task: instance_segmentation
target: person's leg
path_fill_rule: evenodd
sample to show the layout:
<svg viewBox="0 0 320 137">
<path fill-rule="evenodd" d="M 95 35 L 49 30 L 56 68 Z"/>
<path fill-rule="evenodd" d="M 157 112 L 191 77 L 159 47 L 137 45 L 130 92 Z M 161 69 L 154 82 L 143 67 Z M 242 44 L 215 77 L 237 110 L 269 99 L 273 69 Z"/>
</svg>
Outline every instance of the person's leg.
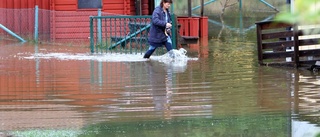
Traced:
<svg viewBox="0 0 320 137">
<path fill-rule="evenodd" d="M 143 58 L 150 58 L 150 57 L 156 49 L 157 47 L 150 45 L 149 48 L 145 54 Z"/>
<path fill-rule="evenodd" d="M 165 44 L 166 50 L 167 48 L 168 53 L 171 58 L 175 58 L 175 56 L 172 50 L 173 49 L 172 46 L 172 41 L 170 37 L 168 37 L 167 42 Z"/>
<path fill-rule="evenodd" d="M 172 41 L 170 37 L 168 37 L 167 42 L 166 41 L 165 46 L 167 50 L 168 51 L 172 50 Z"/>
</svg>

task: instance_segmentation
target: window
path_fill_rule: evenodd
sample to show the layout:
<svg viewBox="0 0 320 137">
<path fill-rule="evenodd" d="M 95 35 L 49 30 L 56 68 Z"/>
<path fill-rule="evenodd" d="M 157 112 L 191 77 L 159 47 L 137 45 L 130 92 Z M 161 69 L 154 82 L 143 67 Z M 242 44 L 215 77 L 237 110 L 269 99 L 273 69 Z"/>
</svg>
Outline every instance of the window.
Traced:
<svg viewBox="0 0 320 137">
<path fill-rule="evenodd" d="M 98 8 L 102 8 L 102 1 L 100 0 L 78 0 L 78 9 L 83 9 Z"/>
</svg>

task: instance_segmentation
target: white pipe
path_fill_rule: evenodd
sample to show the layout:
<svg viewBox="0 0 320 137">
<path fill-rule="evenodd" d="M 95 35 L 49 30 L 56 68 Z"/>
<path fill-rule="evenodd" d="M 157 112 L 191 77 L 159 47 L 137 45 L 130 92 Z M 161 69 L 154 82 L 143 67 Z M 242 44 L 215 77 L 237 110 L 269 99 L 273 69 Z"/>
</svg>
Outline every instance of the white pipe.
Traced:
<svg viewBox="0 0 320 137">
<path fill-rule="evenodd" d="M 1 24 L 0 25 L 1 30 L 2 29 L 14 37 L 18 39 L 22 42 L 27 42 L 25 40 L 10 30 Z"/>
</svg>

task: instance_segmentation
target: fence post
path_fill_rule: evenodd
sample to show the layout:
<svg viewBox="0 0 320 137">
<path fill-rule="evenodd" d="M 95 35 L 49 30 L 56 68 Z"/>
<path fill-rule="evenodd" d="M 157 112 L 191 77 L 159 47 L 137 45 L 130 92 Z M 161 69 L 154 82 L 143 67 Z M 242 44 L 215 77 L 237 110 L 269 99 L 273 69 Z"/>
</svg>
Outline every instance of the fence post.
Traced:
<svg viewBox="0 0 320 137">
<path fill-rule="evenodd" d="M 97 26 L 98 28 L 97 32 L 98 30 L 98 44 L 101 45 L 102 43 L 102 26 L 101 19 L 99 18 L 97 24 L 98 22 Z M 101 10 L 99 7 L 98 12 L 98 18 L 99 16 L 100 17 L 102 13 L 101 14 Z"/>
<path fill-rule="evenodd" d="M 262 31 L 261 25 L 264 25 L 260 23 L 256 23 L 256 27 L 257 41 L 257 45 L 258 57 L 258 61 L 261 66 L 263 64 L 262 49 L 262 39 L 261 35 Z"/>
<path fill-rule="evenodd" d="M 176 32 L 177 27 L 176 25 L 177 25 L 176 15 L 174 13 L 174 5 L 172 4 L 171 8 L 173 9 L 171 9 L 173 14 L 171 15 L 172 25 L 172 32 L 171 30 L 172 34 L 172 47 L 173 49 L 177 49 L 177 33 L 176 35 L 177 31 Z"/>
<path fill-rule="evenodd" d="M 93 18 L 94 17 L 90 16 L 90 47 L 91 53 L 94 53 L 94 35 L 93 32 L 94 34 L 93 29 Z"/>
<path fill-rule="evenodd" d="M 293 25 L 294 31 L 294 62 L 296 69 L 299 65 L 300 67 L 299 52 L 299 34 L 298 25 L 296 24 Z"/>
<path fill-rule="evenodd" d="M 34 29 L 34 41 L 37 42 L 38 42 L 38 5 L 36 5 L 35 8 L 35 22 L 34 26 L 35 24 Z"/>
</svg>

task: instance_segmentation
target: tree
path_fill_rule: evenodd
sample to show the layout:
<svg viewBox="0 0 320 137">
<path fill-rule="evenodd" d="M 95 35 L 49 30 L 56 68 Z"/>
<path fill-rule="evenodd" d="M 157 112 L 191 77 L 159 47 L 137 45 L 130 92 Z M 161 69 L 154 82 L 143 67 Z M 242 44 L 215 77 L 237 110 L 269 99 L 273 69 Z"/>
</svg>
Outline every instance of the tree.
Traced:
<svg viewBox="0 0 320 137">
<path fill-rule="evenodd" d="M 295 0 L 294 6 L 294 10 L 292 12 L 288 10 L 280 12 L 280 13 L 276 15 L 275 20 L 275 21 L 288 23 L 301 25 L 312 24 L 320 24 L 320 1 L 318 0 Z"/>
</svg>

